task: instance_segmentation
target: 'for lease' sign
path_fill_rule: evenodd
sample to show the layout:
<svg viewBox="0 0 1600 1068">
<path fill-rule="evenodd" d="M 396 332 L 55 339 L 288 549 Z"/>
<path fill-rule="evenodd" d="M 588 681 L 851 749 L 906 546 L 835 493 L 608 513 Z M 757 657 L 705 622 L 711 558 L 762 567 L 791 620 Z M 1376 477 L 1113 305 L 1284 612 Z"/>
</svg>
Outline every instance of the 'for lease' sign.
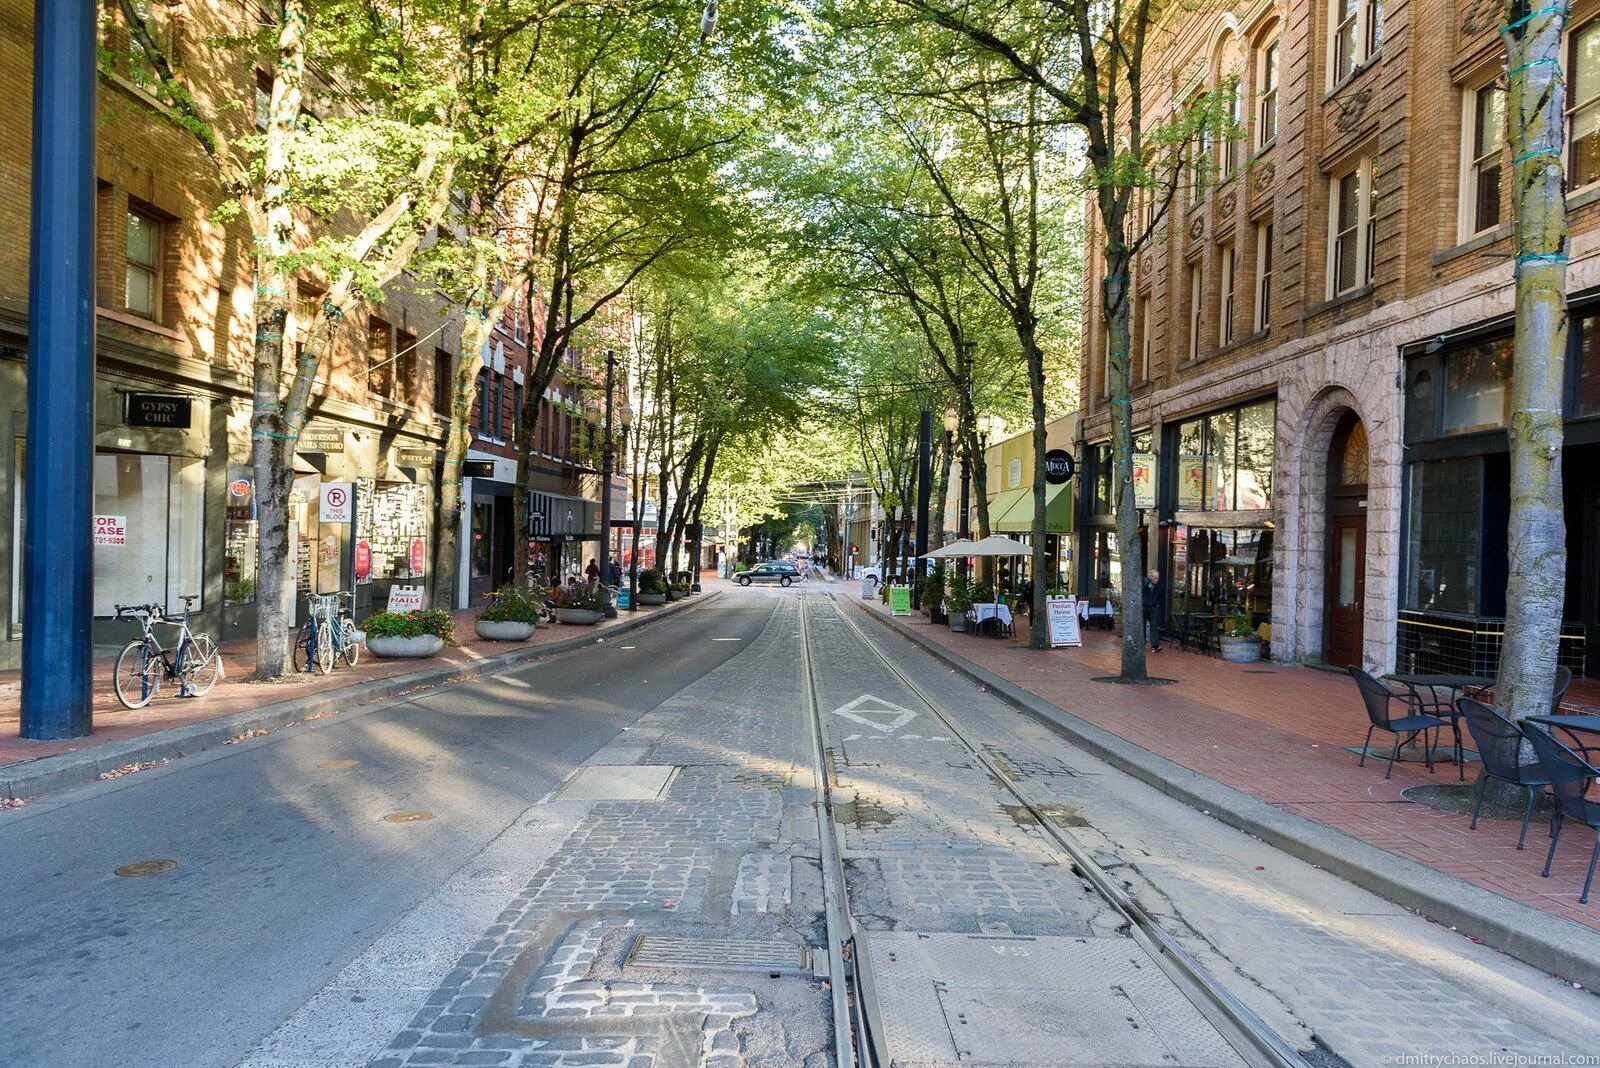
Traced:
<svg viewBox="0 0 1600 1068">
<path fill-rule="evenodd" d="M 120 546 L 126 545 L 127 525 L 126 516 L 118 515 L 96 515 L 94 522 L 94 545 Z"/>
</svg>

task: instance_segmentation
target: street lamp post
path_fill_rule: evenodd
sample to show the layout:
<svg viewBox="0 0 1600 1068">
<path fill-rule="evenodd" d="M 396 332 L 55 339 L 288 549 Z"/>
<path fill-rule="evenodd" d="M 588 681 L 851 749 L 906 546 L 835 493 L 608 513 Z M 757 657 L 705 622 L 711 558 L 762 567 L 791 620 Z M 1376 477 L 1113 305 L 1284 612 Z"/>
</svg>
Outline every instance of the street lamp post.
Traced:
<svg viewBox="0 0 1600 1068">
<path fill-rule="evenodd" d="M 601 528 L 599 542 L 599 555 L 605 558 L 601 570 L 602 583 L 608 585 L 611 575 L 610 540 L 611 514 L 611 484 L 614 460 L 612 427 L 615 374 L 615 359 L 613 350 L 607 349 L 605 353 L 605 375 L 603 421 L 602 475 L 601 486 Z M 603 611 L 605 618 L 616 618 L 617 612 L 614 602 L 609 599 Z"/>
</svg>

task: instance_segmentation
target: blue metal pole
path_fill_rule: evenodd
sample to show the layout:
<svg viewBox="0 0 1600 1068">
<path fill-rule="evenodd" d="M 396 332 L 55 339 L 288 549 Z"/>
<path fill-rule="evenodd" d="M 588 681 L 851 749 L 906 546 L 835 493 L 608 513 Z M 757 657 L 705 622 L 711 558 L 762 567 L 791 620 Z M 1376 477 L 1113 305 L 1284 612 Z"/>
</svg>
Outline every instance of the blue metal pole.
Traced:
<svg viewBox="0 0 1600 1068">
<path fill-rule="evenodd" d="M 99 6 L 94 0 L 35 0 L 35 28 L 29 317 L 28 416 L 25 480 L 26 519 L 23 546 L 23 648 L 21 737 L 43 740 L 83 737 L 91 732 L 92 519 L 94 399 L 94 201 L 96 20 Z"/>
</svg>

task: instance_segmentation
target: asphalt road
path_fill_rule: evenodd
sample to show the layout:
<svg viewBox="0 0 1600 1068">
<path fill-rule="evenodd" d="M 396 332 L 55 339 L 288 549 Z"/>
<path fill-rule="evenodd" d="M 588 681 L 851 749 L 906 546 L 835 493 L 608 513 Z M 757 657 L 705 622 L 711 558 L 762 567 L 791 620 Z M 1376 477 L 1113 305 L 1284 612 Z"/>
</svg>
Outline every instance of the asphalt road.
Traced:
<svg viewBox="0 0 1600 1068">
<path fill-rule="evenodd" d="M 0 813 L 0 1066 L 231 1065 L 349 961 L 624 726 L 740 651 L 744 641 L 712 641 L 713 637 L 755 638 L 777 601 L 766 598 L 728 598 L 631 635 L 497 676 L 301 726 Z M 131 861 L 177 859 L 178 869 L 144 878 L 117 878 L 112 870 Z M 417 809 L 434 813 L 431 820 L 393 825 L 384 815 Z M 348 769 L 319 769 L 321 761 L 359 760 Z"/>
</svg>

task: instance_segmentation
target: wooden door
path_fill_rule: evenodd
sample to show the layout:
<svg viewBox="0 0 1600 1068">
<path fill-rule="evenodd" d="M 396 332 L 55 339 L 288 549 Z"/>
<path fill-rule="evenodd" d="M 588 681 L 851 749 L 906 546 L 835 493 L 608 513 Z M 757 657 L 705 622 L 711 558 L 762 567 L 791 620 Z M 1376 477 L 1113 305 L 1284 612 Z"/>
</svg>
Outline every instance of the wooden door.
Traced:
<svg viewBox="0 0 1600 1068">
<path fill-rule="evenodd" d="M 1326 587 L 1326 619 L 1324 659 L 1327 663 L 1342 667 L 1360 665 L 1362 648 L 1366 526 L 1365 515 L 1330 517 L 1329 566 Z"/>
</svg>

